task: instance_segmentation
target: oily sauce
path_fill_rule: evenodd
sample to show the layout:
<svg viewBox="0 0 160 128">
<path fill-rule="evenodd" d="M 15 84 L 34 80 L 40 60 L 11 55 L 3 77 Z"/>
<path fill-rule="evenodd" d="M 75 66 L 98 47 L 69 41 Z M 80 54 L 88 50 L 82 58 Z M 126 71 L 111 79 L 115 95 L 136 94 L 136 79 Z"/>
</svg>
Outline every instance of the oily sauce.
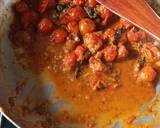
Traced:
<svg viewBox="0 0 160 128">
<path fill-rule="evenodd" d="M 61 99 L 66 101 L 70 103 L 73 107 L 72 112 L 65 110 L 59 113 L 54 119 L 57 123 L 56 122 L 57 128 L 60 124 L 71 123 L 80 123 L 93 126 L 96 126 L 96 128 L 100 128 L 110 124 L 116 119 L 123 119 L 126 123 L 131 116 L 136 116 L 141 106 L 147 103 L 154 97 L 155 91 L 155 87 L 153 86 L 148 87 L 144 84 L 138 83 L 135 76 L 134 78 L 134 73 L 133 69 L 137 59 L 136 58 L 132 58 L 125 61 L 113 63 L 113 68 L 116 73 L 118 73 L 118 77 L 120 86 L 115 89 L 110 87 L 98 91 L 94 91 L 90 88 L 89 83 L 90 78 L 89 69 L 86 65 L 81 75 L 78 79 L 75 79 L 74 74 L 70 73 L 67 73 L 62 70 L 62 59 L 65 53 L 60 45 L 56 46 L 50 43 L 48 37 L 39 35 L 35 35 L 36 41 L 30 50 L 32 54 L 28 54 L 24 53 L 20 56 L 16 54 L 18 61 L 23 60 L 27 54 L 27 58 L 25 58 L 25 63 L 27 63 L 27 68 L 31 69 L 34 72 L 39 74 L 40 73 L 44 74 L 48 78 L 52 81 L 56 88 L 55 95 Z M 47 63 L 51 61 L 53 63 Z"/>
<path fill-rule="evenodd" d="M 15 16 L 11 28 L 9 36 L 18 62 L 25 70 L 30 70 L 36 74 L 44 74 L 55 86 L 55 91 L 52 93 L 61 100 L 67 101 L 71 106 L 70 111 L 66 108 L 53 115 L 54 119 L 50 122 L 55 122 L 55 126 L 58 128 L 60 124 L 83 124 L 89 127 L 101 128 L 106 127 L 117 119 L 121 119 L 127 124 L 132 123 L 133 122 L 128 120 L 136 118 L 141 106 L 146 104 L 154 97 L 155 91 L 156 80 L 158 73 L 158 68 L 154 65 L 160 60 L 160 52 L 157 46 L 154 45 L 154 41 L 147 34 L 130 23 L 112 13 L 94 0 L 79 0 L 69 1 L 62 0 L 58 1 L 52 0 L 31 1 L 21 0 L 14 5 Z M 76 74 L 74 73 L 80 63 L 82 69 Z M 89 57 L 85 57 L 86 53 L 89 53 Z M 48 108 L 43 104 L 42 104 L 42 108 Z M 137 66 L 135 72 L 135 65 Z M 141 81 L 136 80 L 140 78 Z M 93 83 L 90 81 L 95 80 Z M 42 109 L 40 109 L 40 114 Z"/>
<path fill-rule="evenodd" d="M 155 91 L 155 87 L 151 86 L 152 87 L 147 87 L 144 85 L 136 82 L 136 79 L 135 79 L 133 70 L 136 59 L 131 59 L 133 60 L 128 60 L 124 62 L 115 63 L 114 66 L 114 70 L 118 70 L 120 73 L 120 85 L 117 89 L 109 88 L 98 91 L 92 91 L 88 84 L 88 80 L 91 78 L 84 73 L 78 80 L 72 80 L 68 77 L 73 77 L 69 75 L 71 74 L 67 74 L 57 68 L 55 70 L 47 69 L 47 74 L 56 86 L 56 92 L 59 97 L 68 101 L 73 105 L 74 111 L 73 118 L 77 118 L 76 123 L 78 119 L 81 115 L 84 119 L 86 114 L 90 117 L 95 117 L 94 121 L 97 122 L 97 128 L 100 127 L 104 126 L 108 123 L 109 124 L 115 119 L 119 118 L 124 120 L 126 123 L 130 117 L 137 114 L 140 109 L 140 107 L 148 102 L 154 97 Z M 64 121 L 64 118 L 62 121 L 63 115 L 62 113 L 62 118 L 60 115 L 59 120 L 66 123 L 69 120 Z M 73 123 L 72 120 L 71 123 Z M 56 60 L 59 61 L 61 60 Z"/>
</svg>

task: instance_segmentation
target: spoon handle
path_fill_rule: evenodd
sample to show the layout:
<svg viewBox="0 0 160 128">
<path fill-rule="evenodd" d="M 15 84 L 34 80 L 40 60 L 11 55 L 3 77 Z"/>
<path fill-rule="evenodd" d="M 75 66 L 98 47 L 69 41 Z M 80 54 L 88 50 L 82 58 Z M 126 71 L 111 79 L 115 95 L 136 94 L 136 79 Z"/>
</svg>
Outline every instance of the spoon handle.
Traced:
<svg viewBox="0 0 160 128">
<path fill-rule="evenodd" d="M 108 8 L 108 9 L 121 17 L 122 17 L 134 24 L 136 26 L 140 28 L 155 38 L 160 41 L 160 18 L 158 16 L 144 0 L 96 0 L 101 4 L 102 4 Z"/>
</svg>

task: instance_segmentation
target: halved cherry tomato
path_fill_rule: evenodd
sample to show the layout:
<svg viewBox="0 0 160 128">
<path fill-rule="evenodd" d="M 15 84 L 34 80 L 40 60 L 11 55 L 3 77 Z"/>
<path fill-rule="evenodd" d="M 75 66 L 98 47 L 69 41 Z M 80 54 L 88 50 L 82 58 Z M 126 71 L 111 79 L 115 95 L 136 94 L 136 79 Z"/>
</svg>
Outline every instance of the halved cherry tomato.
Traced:
<svg viewBox="0 0 160 128">
<path fill-rule="evenodd" d="M 97 34 L 93 33 L 88 33 L 84 35 L 84 43 L 85 47 L 87 47 L 91 53 L 95 53 L 96 52 L 101 48 L 103 44 L 102 40 Z"/>
<path fill-rule="evenodd" d="M 109 46 L 108 46 L 103 50 L 104 58 L 107 62 L 111 62 L 115 60 L 117 56 L 118 52 L 117 51 L 117 46 L 113 45 Z"/>
<path fill-rule="evenodd" d="M 38 28 L 40 32 L 47 33 L 51 32 L 53 29 L 53 24 L 48 18 L 45 18 L 41 19 L 41 20 L 38 25 Z"/>
<path fill-rule="evenodd" d="M 66 30 L 62 29 L 63 28 L 59 28 L 54 31 L 53 32 L 50 37 L 50 38 L 52 42 L 57 44 L 61 44 L 65 43 L 67 35 L 68 35 Z"/>
</svg>

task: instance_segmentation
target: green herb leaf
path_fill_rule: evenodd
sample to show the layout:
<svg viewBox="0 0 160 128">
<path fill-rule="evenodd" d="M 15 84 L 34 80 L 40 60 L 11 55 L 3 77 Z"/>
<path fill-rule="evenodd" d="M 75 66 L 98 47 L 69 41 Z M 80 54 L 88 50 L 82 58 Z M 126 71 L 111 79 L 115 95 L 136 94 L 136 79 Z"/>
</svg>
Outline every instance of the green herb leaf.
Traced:
<svg viewBox="0 0 160 128">
<path fill-rule="evenodd" d="M 118 30 L 116 33 L 114 39 L 115 37 L 115 41 L 118 41 L 123 33 L 125 32 L 125 28 L 123 27 L 119 29 Z"/>
<path fill-rule="evenodd" d="M 97 10 L 94 8 L 90 7 L 86 6 L 88 7 L 84 7 L 84 8 L 86 12 L 90 18 L 96 20 L 97 19 L 98 21 L 99 17 Z"/>
</svg>

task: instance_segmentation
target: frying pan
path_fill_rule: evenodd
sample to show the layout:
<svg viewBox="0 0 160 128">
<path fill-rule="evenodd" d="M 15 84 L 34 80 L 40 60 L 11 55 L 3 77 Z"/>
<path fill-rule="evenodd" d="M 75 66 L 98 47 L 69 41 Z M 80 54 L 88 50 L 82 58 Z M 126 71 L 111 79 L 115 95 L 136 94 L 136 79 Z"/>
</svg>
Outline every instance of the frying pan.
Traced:
<svg viewBox="0 0 160 128">
<path fill-rule="evenodd" d="M 14 121 L 23 128 L 55 128 L 54 123 L 56 124 L 53 117 L 62 109 L 66 109 L 71 112 L 74 108 L 72 106 L 69 102 L 62 99 L 58 99 L 56 96 L 56 91 L 55 86 L 44 74 L 36 75 L 29 71 L 23 70 L 23 68 L 18 65 L 14 56 L 13 50 L 11 46 L 8 38 L 9 26 L 12 21 L 13 15 L 11 8 L 12 4 L 16 2 L 16 0 L 0 0 L 0 59 L 0 105 L 4 110 L 5 113 Z M 160 88 L 160 84 L 157 84 L 155 97 L 147 104 L 144 104 L 139 110 L 139 116 L 135 119 L 134 123 L 134 127 L 138 128 L 144 125 L 149 124 L 153 128 L 160 128 Z M 69 123 L 71 124 L 61 124 L 55 127 L 62 128 L 88 128 L 83 124 L 75 124 Z M 125 128 L 124 123 L 121 119 L 117 119 L 110 126 L 106 125 L 105 128 Z M 48 103 L 42 108 L 44 108 L 43 112 L 40 110 L 37 112 L 32 111 L 36 106 L 43 105 L 43 103 Z M 150 112 L 146 113 L 146 111 L 152 104 L 154 112 Z M 94 128 L 99 128 L 98 125 Z M 103 123 L 105 122 L 100 122 Z"/>
</svg>

